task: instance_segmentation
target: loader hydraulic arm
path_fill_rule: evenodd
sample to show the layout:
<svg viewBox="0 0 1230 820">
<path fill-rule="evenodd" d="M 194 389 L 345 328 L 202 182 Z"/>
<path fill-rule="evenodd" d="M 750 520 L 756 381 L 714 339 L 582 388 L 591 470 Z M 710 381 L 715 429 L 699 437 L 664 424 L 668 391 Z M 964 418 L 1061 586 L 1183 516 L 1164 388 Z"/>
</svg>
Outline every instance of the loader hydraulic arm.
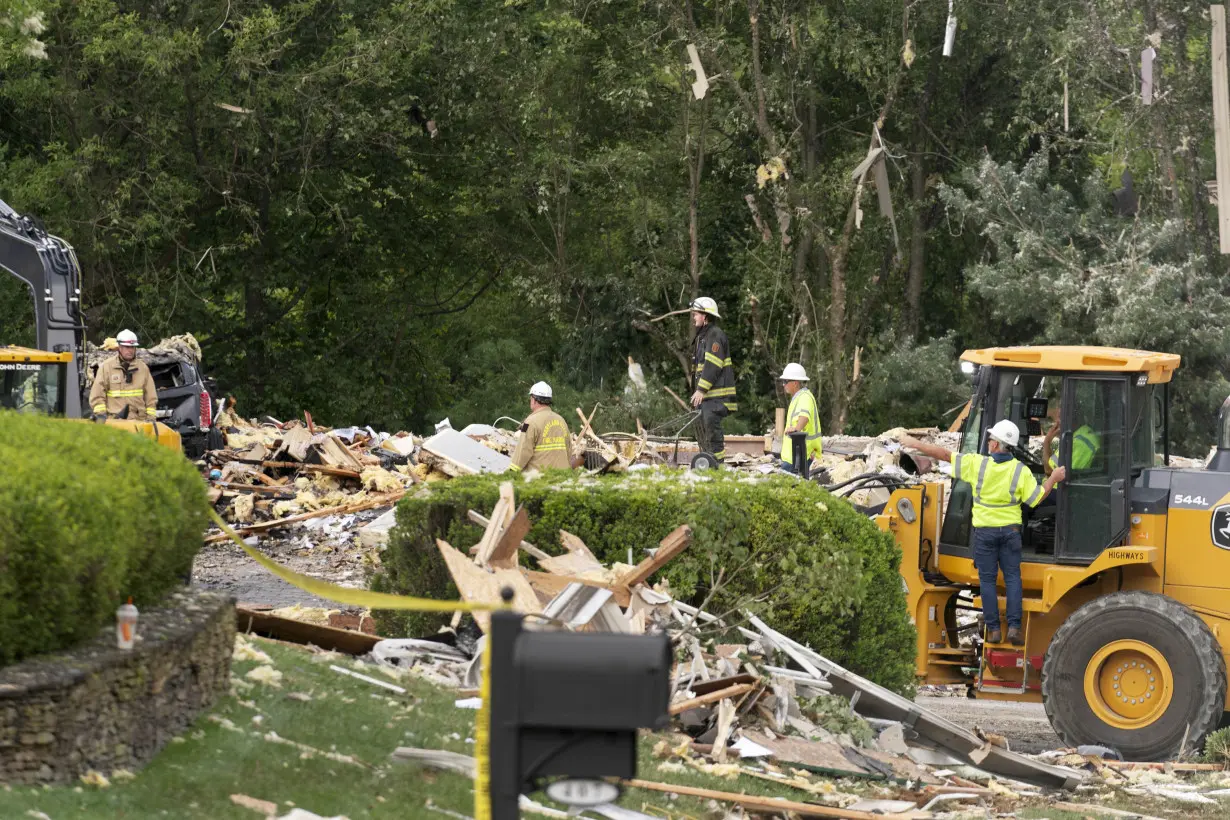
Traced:
<svg viewBox="0 0 1230 820">
<path fill-rule="evenodd" d="M 84 328 L 80 303 L 80 270 L 73 248 L 65 241 L 49 234 L 29 217 L 19 214 L 0 199 L 0 267 L 26 284 L 32 291 L 36 329 L 36 345 L 39 349 L 55 352 L 71 352 L 74 360 L 70 363 L 65 412 L 68 417 L 81 417 L 84 375 L 81 369 L 84 358 Z"/>
</svg>

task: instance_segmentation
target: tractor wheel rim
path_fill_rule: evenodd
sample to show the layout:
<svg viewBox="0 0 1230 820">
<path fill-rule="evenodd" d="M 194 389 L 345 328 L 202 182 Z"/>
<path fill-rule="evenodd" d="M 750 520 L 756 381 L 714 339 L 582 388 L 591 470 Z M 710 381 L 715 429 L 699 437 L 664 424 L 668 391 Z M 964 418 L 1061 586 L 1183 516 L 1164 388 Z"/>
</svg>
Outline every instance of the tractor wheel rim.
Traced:
<svg viewBox="0 0 1230 820">
<path fill-rule="evenodd" d="M 1138 729 L 1151 725 L 1166 712 L 1174 693 L 1174 678 L 1170 667 L 1162 653 L 1149 644 L 1135 640 L 1117 640 L 1106 645 L 1093 655 L 1085 669 L 1084 686 L 1086 700 L 1095 715 L 1105 723 L 1119 729 Z"/>
</svg>

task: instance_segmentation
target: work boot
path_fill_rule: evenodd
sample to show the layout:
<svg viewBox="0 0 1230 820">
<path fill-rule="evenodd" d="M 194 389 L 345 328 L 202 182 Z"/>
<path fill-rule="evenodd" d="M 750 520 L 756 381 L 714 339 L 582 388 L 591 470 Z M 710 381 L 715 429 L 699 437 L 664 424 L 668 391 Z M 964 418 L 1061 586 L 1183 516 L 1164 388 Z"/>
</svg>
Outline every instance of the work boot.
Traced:
<svg viewBox="0 0 1230 820">
<path fill-rule="evenodd" d="M 991 644 L 997 644 L 1002 642 L 1002 634 L 999 628 L 992 630 L 988 630 L 985 641 Z"/>
<path fill-rule="evenodd" d="M 1020 647 L 1025 645 L 1024 635 L 1019 627 L 1009 627 L 1008 632 L 1008 641 L 1014 646 Z"/>
</svg>

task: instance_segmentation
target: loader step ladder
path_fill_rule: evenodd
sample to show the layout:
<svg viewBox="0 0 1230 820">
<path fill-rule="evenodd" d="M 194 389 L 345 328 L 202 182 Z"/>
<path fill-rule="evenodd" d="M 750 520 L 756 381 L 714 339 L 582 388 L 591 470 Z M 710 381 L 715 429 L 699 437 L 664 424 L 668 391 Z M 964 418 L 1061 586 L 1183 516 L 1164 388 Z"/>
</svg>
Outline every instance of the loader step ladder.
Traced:
<svg viewBox="0 0 1230 820">
<path fill-rule="evenodd" d="M 1040 690 L 1040 682 L 1031 684 L 1029 675 L 1031 668 L 1040 673 L 1042 656 L 1028 657 L 1030 613 L 1026 612 L 1023 621 L 1025 647 L 1018 647 L 1006 642 L 997 644 L 984 644 L 982 650 L 976 690 L 983 692 L 1010 695 L 1020 695 L 1032 690 Z M 1022 676 L 1019 685 L 1014 682 L 987 678 L 988 670 L 1015 668 L 1021 669 Z"/>
</svg>

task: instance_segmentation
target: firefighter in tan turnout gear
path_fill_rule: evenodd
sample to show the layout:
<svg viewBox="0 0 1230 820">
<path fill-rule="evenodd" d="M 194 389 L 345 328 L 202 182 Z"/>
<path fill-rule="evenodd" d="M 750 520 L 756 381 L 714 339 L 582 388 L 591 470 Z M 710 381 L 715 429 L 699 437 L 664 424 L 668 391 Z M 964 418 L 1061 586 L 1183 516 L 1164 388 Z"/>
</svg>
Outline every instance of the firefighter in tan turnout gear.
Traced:
<svg viewBox="0 0 1230 820">
<path fill-rule="evenodd" d="M 515 471 L 534 469 L 570 469 L 580 465 L 582 458 L 574 459 L 572 455 L 569 430 L 564 419 L 552 410 L 553 391 L 549 384 L 539 381 L 529 390 L 531 413 L 520 427 L 520 436 L 512 458 L 511 469 Z"/>
<path fill-rule="evenodd" d="M 720 318 L 715 300 L 708 297 L 699 297 L 689 306 L 696 332 L 693 350 L 693 391 L 690 404 L 701 412 L 697 422 L 697 437 L 700 451 L 710 453 L 720 461 L 725 455 L 722 421 L 731 412 L 737 410 L 734 373 L 727 336 L 715 322 Z"/>
<path fill-rule="evenodd" d="M 157 392 L 154 380 L 147 365 L 135 357 L 139 344 L 136 334 L 126 329 L 117 334 L 118 354 L 101 365 L 95 375 L 89 398 L 92 415 L 97 422 L 109 418 L 126 418 L 132 421 L 156 421 Z"/>
</svg>

